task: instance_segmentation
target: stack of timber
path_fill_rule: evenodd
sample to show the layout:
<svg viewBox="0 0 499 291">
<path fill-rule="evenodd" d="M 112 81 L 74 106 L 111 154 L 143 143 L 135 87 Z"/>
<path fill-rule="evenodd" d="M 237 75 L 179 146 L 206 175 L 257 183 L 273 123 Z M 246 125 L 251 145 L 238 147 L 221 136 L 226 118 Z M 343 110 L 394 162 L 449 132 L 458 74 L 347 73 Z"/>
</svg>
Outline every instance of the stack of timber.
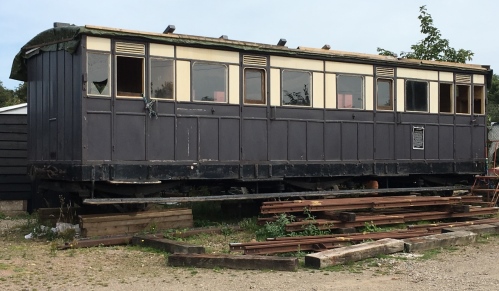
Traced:
<svg viewBox="0 0 499 291">
<path fill-rule="evenodd" d="M 399 230 L 383 232 L 366 233 L 338 234 L 315 236 L 299 236 L 274 238 L 259 242 L 237 243 L 230 243 L 230 251 L 241 251 L 245 254 L 259 255 L 291 252 L 304 251 L 323 251 L 327 249 L 339 248 L 344 246 L 369 240 L 376 240 L 389 238 L 396 239 L 402 239 L 418 237 L 441 233 L 441 230 L 416 229 L 414 230 Z"/>
<path fill-rule="evenodd" d="M 167 209 L 165 210 L 159 210 L 119 214 L 101 214 L 79 215 L 79 221 L 81 232 L 83 237 L 89 237 L 104 236 L 124 234 L 133 234 L 146 231 L 158 231 L 176 228 L 191 228 L 193 225 L 192 209 Z"/>
<path fill-rule="evenodd" d="M 265 202 L 261 208 L 261 214 L 270 214 L 293 213 L 306 211 L 312 212 L 318 219 L 300 219 L 286 225 L 286 230 L 290 232 L 298 232 L 303 230 L 311 224 L 322 230 L 346 229 L 364 226 L 368 223 L 378 225 L 386 225 L 428 220 L 435 220 L 472 217 L 497 214 L 499 211 L 498 207 L 481 207 L 470 205 L 482 202 L 482 196 L 462 196 L 451 197 L 429 196 L 388 196 L 380 197 L 343 198 L 312 200 L 279 201 Z M 261 222 L 271 221 L 275 218 L 260 218 Z"/>
</svg>

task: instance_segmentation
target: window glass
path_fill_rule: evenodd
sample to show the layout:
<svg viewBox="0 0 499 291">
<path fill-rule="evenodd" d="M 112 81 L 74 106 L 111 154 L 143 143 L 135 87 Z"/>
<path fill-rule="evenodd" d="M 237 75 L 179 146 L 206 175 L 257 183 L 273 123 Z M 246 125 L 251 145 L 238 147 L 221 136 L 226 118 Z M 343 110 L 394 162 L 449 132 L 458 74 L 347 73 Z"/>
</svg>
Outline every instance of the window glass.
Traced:
<svg viewBox="0 0 499 291">
<path fill-rule="evenodd" d="M 484 86 L 476 86 L 475 84 L 474 89 L 474 113 L 477 114 L 485 114 L 485 107 L 484 96 L 485 90 Z"/>
<path fill-rule="evenodd" d="M 469 106 L 470 108 L 470 86 L 468 85 L 456 85 L 456 113 L 470 113 Z"/>
<path fill-rule="evenodd" d="M 394 82 L 390 79 L 378 79 L 377 82 L 377 109 L 384 110 L 393 110 L 393 105 L 392 84 Z"/>
<path fill-rule="evenodd" d="M 290 105 L 311 106 L 310 86 L 311 80 L 311 75 L 309 72 L 299 71 L 283 70 L 282 75 L 282 105 Z"/>
<path fill-rule="evenodd" d="M 173 60 L 153 58 L 150 60 L 151 64 L 151 80 L 150 82 L 151 98 L 172 99 L 174 98 L 173 91 L 174 93 L 174 79 Z"/>
<path fill-rule="evenodd" d="M 132 97 L 139 97 L 143 96 L 144 90 L 144 58 L 131 57 L 123 56 L 116 56 L 116 76 L 117 96 Z"/>
<path fill-rule="evenodd" d="M 419 111 L 428 112 L 428 82 L 415 81 L 407 80 L 405 90 L 405 101 L 406 111 Z"/>
<path fill-rule="evenodd" d="M 226 65 L 195 62 L 192 68 L 192 92 L 193 100 L 198 101 L 226 102 L 227 98 L 226 95 L 226 74 L 227 70 Z"/>
<path fill-rule="evenodd" d="M 453 88 L 451 84 L 441 83 L 439 85 L 439 112 L 442 113 L 453 113 Z"/>
<path fill-rule="evenodd" d="M 265 95 L 265 71 L 261 69 L 244 69 L 244 103 L 259 104 L 266 104 Z"/>
<path fill-rule="evenodd" d="M 110 96 L 110 54 L 94 53 L 87 53 L 87 91 L 89 95 L 95 95 Z"/>
<path fill-rule="evenodd" d="M 362 76 L 338 75 L 337 78 L 337 100 L 338 108 L 355 108 L 362 109 L 364 101 L 363 100 L 363 85 L 364 81 Z"/>
</svg>

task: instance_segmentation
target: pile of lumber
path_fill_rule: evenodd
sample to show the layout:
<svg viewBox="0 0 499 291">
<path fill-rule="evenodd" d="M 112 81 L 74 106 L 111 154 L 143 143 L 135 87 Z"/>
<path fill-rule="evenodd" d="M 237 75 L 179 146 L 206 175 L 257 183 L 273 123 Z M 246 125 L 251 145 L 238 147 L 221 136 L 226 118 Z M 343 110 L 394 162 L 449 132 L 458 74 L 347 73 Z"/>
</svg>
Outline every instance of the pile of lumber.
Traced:
<svg viewBox="0 0 499 291">
<path fill-rule="evenodd" d="M 258 242 L 238 243 L 230 243 L 230 251 L 241 251 L 245 254 L 259 255 L 303 251 L 322 251 L 328 249 L 338 248 L 353 243 L 357 243 L 369 240 L 376 240 L 388 238 L 397 239 L 404 239 L 424 236 L 432 234 L 441 233 L 441 230 L 416 229 L 412 230 L 397 230 L 385 232 L 364 233 L 338 234 L 315 236 L 300 236 L 288 237 L 270 238 L 265 241 Z"/>
<path fill-rule="evenodd" d="M 163 210 L 158 210 L 120 214 L 99 214 L 79 215 L 79 221 L 82 237 L 90 237 L 114 235 L 127 234 L 133 234 L 143 232 L 153 232 L 175 228 L 191 228 L 193 225 L 193 218 L 191 209 L 167 209 Z"/>
<path fill-rule="evenodd" d="M 312 200 L 278 201 L 264 202 L 261 208 L 261 213 L 274 215 L 284 213 L 296 215 L 298 219 L 286 225 L 286 230 L 290 232 L 302 231 L 311 224 L 322 230 L 346 229 L 365 226 L 366 224 L 383 225 L 397 224 L 418 221 L 446 219 L 493 215 L 499 213 L 499 207 L 483 207 L 475 206 L 471 204 L 479 204 L 483 201 L 481 196 L 459 196 L 451 197 L 429 196 L 386 196 L 383 197 L 340 198 Z M 316 219 L 301 219 L 299 213 L 306 211 L 312 213 Z M 263 223 L 275 220 L 275 217 L 262 217 L 258 219 Z"/>
</svg>

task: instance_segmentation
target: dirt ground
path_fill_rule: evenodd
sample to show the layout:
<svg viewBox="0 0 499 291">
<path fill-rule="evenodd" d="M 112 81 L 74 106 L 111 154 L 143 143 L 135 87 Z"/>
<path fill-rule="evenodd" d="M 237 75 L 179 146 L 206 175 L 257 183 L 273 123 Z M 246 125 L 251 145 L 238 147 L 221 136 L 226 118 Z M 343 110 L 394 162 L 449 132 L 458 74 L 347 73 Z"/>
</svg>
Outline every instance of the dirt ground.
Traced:
<svg viewBox="0 0 499 291">
<path fill-rule="evenodd" d="M 420 255 L 399 255 L 373 259 L 349 265 L 322 270 L 315 270 L 302 267 L 296 272 L 216 269 L 176 268 L 166 266 L 166 256 L 162 254 L 128 246 L 75 249 L 61 251 L 56 249 L 57 242 L 25 240 L 19 237 L 18 227 L 25 222 L 17 220 L 0 220 L 0 290 L 311 290 L 499 290 L 499 237 L 495 236 L 481 239 L 473 245 L 433 251 Z"/>
</svg>

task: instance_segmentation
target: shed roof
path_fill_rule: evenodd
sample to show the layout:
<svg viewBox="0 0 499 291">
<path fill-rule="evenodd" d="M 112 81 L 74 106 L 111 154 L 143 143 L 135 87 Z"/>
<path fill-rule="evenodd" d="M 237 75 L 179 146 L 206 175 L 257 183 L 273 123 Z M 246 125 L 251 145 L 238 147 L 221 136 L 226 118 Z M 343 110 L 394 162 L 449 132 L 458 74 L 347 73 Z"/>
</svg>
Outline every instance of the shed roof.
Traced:
<svg viewBox="0 0 499 291">
<path fill-rule="evenodd" d="M 27 114 L 27 103 L 21 103 L 23 104 L 19 104 L 0 108 L 0 114 Z"/>
</svg>

